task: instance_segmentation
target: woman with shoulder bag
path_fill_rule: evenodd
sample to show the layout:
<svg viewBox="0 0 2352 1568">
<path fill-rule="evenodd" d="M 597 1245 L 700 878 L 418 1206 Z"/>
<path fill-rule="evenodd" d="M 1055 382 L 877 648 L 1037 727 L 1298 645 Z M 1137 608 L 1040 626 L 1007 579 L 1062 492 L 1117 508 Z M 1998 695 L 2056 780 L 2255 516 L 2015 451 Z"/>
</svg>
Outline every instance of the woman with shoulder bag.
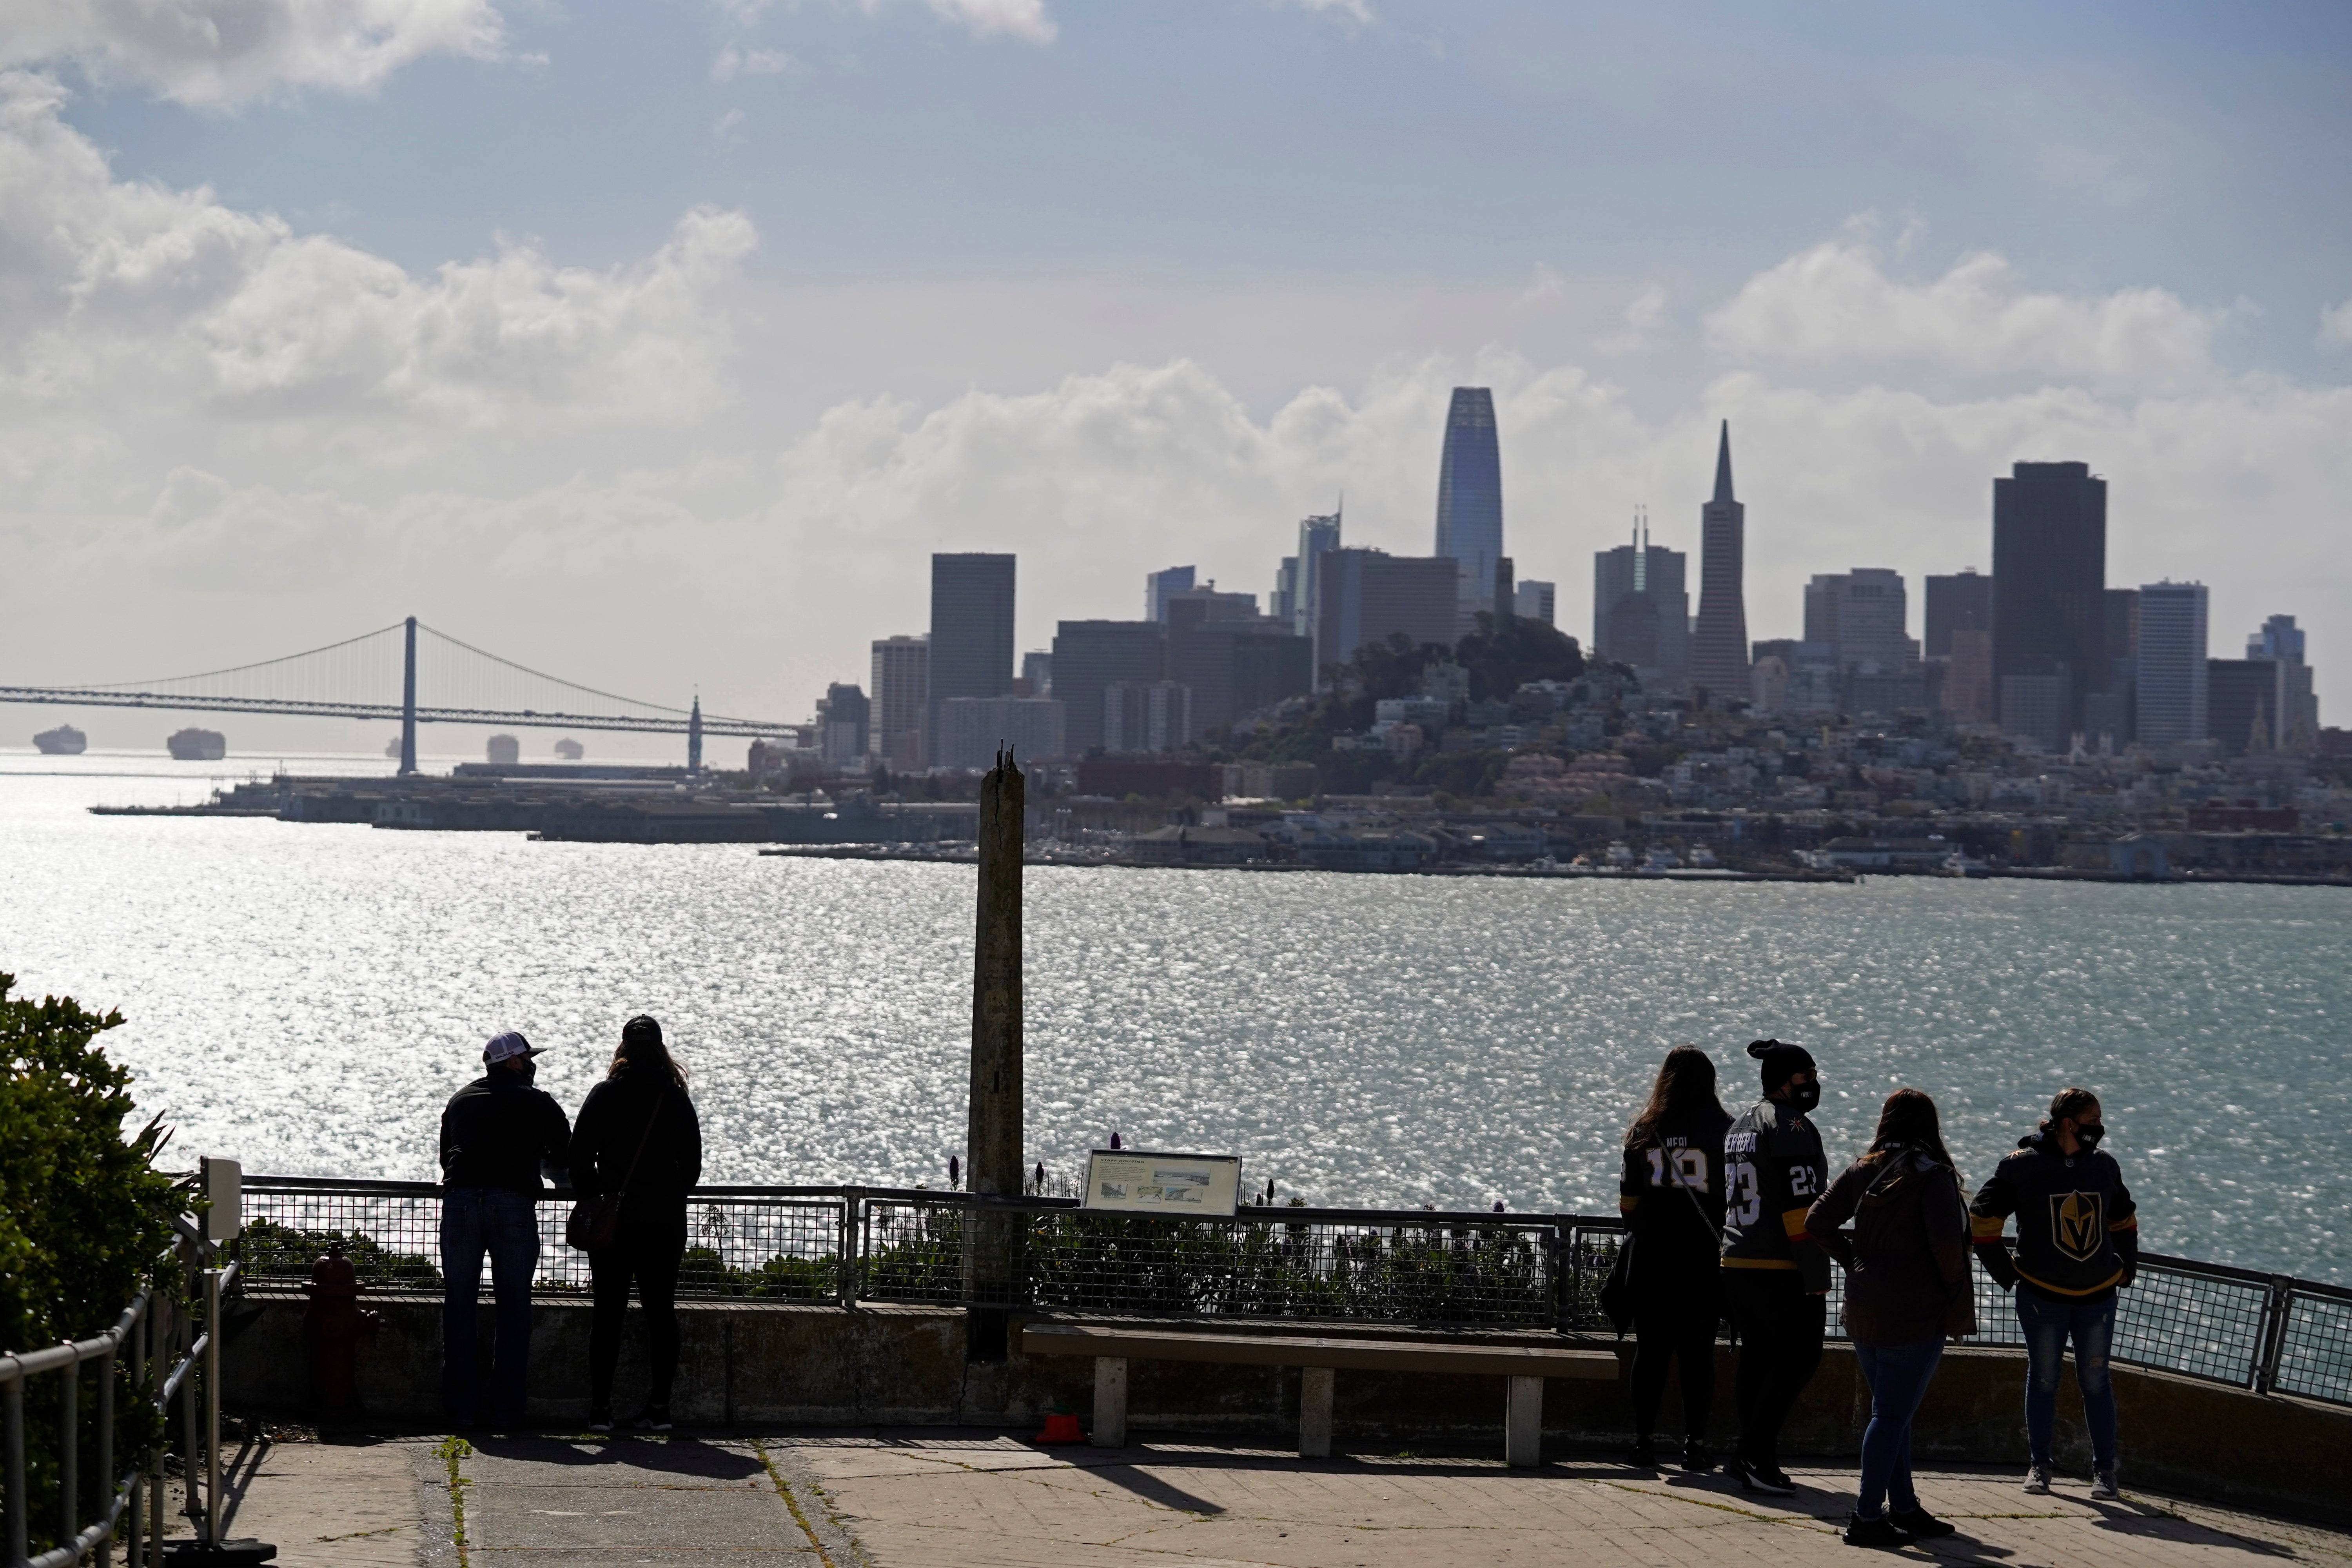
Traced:
<svg viewBox="0 0 2352 1568">
<path fill-rule="evenodd" d="M 1894 1547 L 1954 1531 L 1923 1507 L 1913 1486 L 1910 1460 L 1912 1423 L 1940 1359 L 1947 1337 L 1974 1333 L 1973 1291 L 1965 1259 L 1969 1230 L 1965 1194 L 1941 1139 L 1937 1107 L 1924 1091 L 1904 1088 L 1888 1096 L 1872 1145 L 1808 1210 L 1806 1232 L 1846 1268 L 1844 1322 L 1872 1397 L 1872 1416 L 1864 1436 L 1857 1503 L 1843 1537 L 1847 1544 Z M 1851 1217 L 1855 1225 L 1851 1234 L 1838 1228 Z"/>
<path fill-rule="evenodd" d="M 591 1339 L 591 1431 L 607 1434 L 614 1426 L 612 1394 L 632 1280 L 646 1317 L 649 1371 L 647 1404 L 634 1424 L 639 1430 L 669 1431 L 669 1405 L 680 1346 L 674 1296 L 688 1234 L 687 1194 L 699 1181 L 702 1153 L 698 1120 L 687 1089 L 687 1071 L 670 1057 L 656 1020 L 643 1014 L 627 1021 L 606 1079 L 592 1089 L 574 1122 L 569 1162 L 578 1203 L 567 1229 L 568 1240 L 589 1252 L 594 1300 Z"/>
<path fill-rule="evenodd" d="M 1679 1360 L 1685 1431 L 1682 1468 L 1696 1474 L 1713 1468 L 1704 1440 L 1712 1402 L 1716 1338 L 1721 1305 L 1718 1249 L 1724 1202 L 1722 1171 L 1724 1135 L 1732 1120 L 1718 1101 L 1712 1059 L 1696 1047 L 1683 1045 L 1667 1053 L 1646 1104 L 1625 1133 L 1620 1205 L 1627 1223 L 1625 1294 L 1637 1340 L 1631 1381 L 1635 1440 L 1632 1459 L 1644 1468 L 1657 1464 L 1654 1433 L 1671 1365 Z"/>
</svg>

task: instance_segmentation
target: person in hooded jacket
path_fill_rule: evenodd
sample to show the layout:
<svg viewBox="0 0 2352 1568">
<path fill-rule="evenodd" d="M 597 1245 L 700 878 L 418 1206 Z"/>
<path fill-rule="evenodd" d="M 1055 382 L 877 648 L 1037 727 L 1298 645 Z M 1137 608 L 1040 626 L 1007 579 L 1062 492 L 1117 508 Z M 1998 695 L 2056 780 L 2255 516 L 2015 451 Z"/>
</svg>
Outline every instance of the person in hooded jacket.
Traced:
<svg viewBox="0 0 2352 1568">
<path fill-rule="evenodd" d="M 593 1300 L 590 1351 L 592 1432 L 613 1430 L 613 1391 L 632 1281 L 646 1316 L 649 1365 L 647 1405 L 633 1424 L 640 1430 L 668 1431 L 672 1426 L 669 1405 L 680 1348 L 674 1297 L 688 1234 L 687 1197 L 701 1175 L 701 1134 L 685 1069 L 670 1055 L 656 1020 L 642 1014 L 627 1021 L 606 1078 L 593 1089 L 577 1115 L 571 1145 L 571 1168 L 575 1194 L 584 1203 L 617 1199 L 620 1224 L 612 1245 L 589 1249 Z"/>
<path fill-rule="evenodd" d="M 1667 1053 L 1646 1103 L 1625 1134 L 1620 1202 L 1632 1243 L 1631 1282 L 1637 1346 L 1630 1376 L 1635 1434 L 1633 1462 L 1646 1468 L 1657 1464 L 1654 1434 L 1670 1368 L 1679 1360 L 1685 1436 L 1681 1468 L 1700 1474 L 1714 1468 L 1704 1440 L 1712 1404 L 1716 1335 L 1721 1314 L 1721 1274 L 1717 1251 L 1723 1212 L 1723 1139 L 1731 1119 L 1718 1101 L 1715 1064 L 1696 1047 L 1680 1046 Z"/>
<path fill-rule="evenodd" d="M 1976 1256 L 2002 1289 L 2012 1289 L 2029 1358 L 2025 1400 L 2030 1466 L 2023 1490 L 2039 1496 L 2050 1492 L 2057 1394 L 2064 1352 L 2070 1338 L 2094 1456 L 2094 1500 L 2118 1500 L 2116 1408 L 2108 1366 L 2119 1289 L 2132 1285 L 2137 1263 L 2137 1215 L 2115 1158 L 2098 1148 L 2105 1131 L 2100 1100 L 2087 1088 L 2069 1087 L 2053 1097 L 2047 1115 L 1999 1165 L 1970 1206 Z M 2005 1220 L 2015 1215 L 2018 1241 L 2013 1260 L 2002 1241 Z"/>
<path fill-rule="evenodd" d="M 1886 1099 L 1872 1144 L 1809 1209 L 1805 1230 L 1848 1271 L 1843 1318 L 1872 1398 L 1871 1416 L 1863 1439 L 1857 1502 L 1844 1535 L 1847 1544 L 1895 1548 L 1955 1531 L 1923 1507 L 1913 1484 L 1910 1459 L 1912 1422 L 1939 1362 L 1948 1333 L 1974 1331 L 1973 1301 L 1966 1250 L 1969 1224 L 1960 1183 L 1941 1139 L 1937 1107 L 1923 1090 L 1902 1088 Z M 1840 1227 L 1850 1218 L 1856 1223 L 1851 1237 Z"/>
</svg>

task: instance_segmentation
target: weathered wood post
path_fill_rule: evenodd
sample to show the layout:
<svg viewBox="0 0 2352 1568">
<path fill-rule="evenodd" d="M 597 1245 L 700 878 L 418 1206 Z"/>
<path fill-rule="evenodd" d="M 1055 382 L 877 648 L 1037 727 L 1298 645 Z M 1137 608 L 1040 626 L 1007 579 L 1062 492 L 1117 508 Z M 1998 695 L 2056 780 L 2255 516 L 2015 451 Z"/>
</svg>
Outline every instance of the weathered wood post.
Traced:
<svg viewBox="0 0 2352 1568">
<path fill-rule="evenodd" d="M 1019 1195 L 1024 1188 L 1022 868 L 1026 783 L 1009 747 L 1000 751 L 981 788 L 978 832 L 978 889 L 967 1142 L 968 1191 L 979 1197 Z M 965 1264 L 969 1310 L 967 1356 L 975 1363 L 1006 1360 L 1008 1309 L 1018 1300 L 1023 1228 L 1020 1212 L 976 1206 L 968 1212 Z"/>
</svg>

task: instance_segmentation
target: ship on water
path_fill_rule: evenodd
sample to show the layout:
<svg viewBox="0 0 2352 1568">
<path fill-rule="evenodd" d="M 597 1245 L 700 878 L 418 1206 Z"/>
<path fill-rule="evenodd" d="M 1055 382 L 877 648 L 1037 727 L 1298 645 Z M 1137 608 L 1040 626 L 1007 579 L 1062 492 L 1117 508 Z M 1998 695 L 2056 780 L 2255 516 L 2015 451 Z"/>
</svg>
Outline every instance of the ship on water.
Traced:
<svg viewBox="0 0 2352 1568">
<path fill-rule="evenodd" d="M 32 738 L 40 753 L 53 755 L 79 755 L 85 751 L 88 743 L 86 734 L 69 724 L 64 724 L 55 729 L 37 734 Z"/>
<path fill-rule="evenodd" d="M 175 760 L 220 761 L 226 755 L 226 736 L 220 731 L 188 727 L 168 737 L 167 749 Z"/>
</svg>

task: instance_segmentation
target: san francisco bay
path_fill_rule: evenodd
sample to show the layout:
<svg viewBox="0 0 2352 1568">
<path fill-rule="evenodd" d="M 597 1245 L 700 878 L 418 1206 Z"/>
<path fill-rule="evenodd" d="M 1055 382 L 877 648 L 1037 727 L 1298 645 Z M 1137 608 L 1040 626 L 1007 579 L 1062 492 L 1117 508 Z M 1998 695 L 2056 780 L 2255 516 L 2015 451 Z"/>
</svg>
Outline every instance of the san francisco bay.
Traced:
<svg viewBox="0 0 2352 1568">
<path fill-rule="evenodd" d="M 2340 1146 L 2352 1102 L 2350 896 L 2339 889 L 1873 879 L 1853 886 L 1508 879 L 1034 868 L 1027 877 L 1028 1128 L 1031 1156 L 1065 1174 L 1116 1129 L 1129 1145 L 1239 1152 L 1246 1181 L 1318 1203 L 1611 1210 L 1618 1139 L 1664 1049 L 1687 1040 L 1714 1054 L 1734 1106 L 1752 1091 L 1745 1042 L 1767 1035 L 1807 1044 L 1829 1088 L 1819 1121 L 1834 1161 L 1865 1143 L 1879 1098 L 1906 1083 L 1935 1095 L 1964 1178 L 1979 1181 L 2062 1084 L 2096 1088 L 2153 1249 L 2336 1280 L 2352 1278 L 2352 1182 Z M 107 1047 L 137 1070 L 141 1103 L 177 1125 L 176 1151 L 225 1152 L 267 1173 L 430 1178 L 437 1111 L 493 1031 L 517 1027 L 545 1047 L 541 1083 L 576 1108 L 631 1013 L 660 1016 L 693 1074 L 712 1181 L 942 1183 L 962 1131 L 973 872 L 967 867 L 762 858 L 747 847 L 625 847 L 218 818 L 92 817 L 89 804 L 201 799 L 211 768 L 95 753 L 68 761 L 16 754 L 0 761 L 0 964 L 26 994 L 59 993 L 124 1012 Z"/>
</svg>

